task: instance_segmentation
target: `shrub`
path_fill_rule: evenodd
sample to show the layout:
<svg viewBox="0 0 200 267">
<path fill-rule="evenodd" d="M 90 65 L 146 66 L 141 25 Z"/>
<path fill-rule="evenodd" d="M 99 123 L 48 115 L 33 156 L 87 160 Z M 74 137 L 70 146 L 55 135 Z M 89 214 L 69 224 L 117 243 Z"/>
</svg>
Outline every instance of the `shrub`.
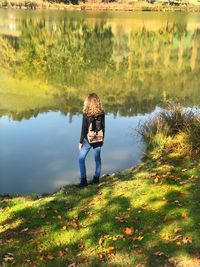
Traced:
<svg viewBox="0 0 200 267">
<path fill-rule="evenodd" d="M 164 152 L 169 153 L 187 154 L 189 153 L 196 154 L 200 152 L 200 113 L 198 109 L 186 109 L 180 105 L 177 101 L 171 100 L 167 102 L 166 109 L 163 109 L 159 112 L 152 118 L 148 120 L 144 123 L 139 125 L 137 130 L 147 145 L 148 150 L 150 151 L 157 157 Z"/>
</svg>

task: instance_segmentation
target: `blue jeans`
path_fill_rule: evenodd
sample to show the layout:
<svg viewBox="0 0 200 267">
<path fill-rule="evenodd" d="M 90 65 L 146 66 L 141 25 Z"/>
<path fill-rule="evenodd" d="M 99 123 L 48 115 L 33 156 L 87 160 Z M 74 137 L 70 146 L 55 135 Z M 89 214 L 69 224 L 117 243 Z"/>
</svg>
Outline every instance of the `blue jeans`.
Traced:
<svg viewBox="0 0 200 267">
<path fill-rule="evenodd" d="M 92 147 L 88 142 L 86 138 L 84 138 L 82 147 L 79 153 L 78 160 L 79 160 L 79 164 L 81 179 L 86 178 L 87 178 L 86 172 L 85 159 L 89 151 Z M 100 147 L 93 148 L 94 152 L 94 157 L 96 166 L 95 171 L 94 177 L 99 177 L 101 172 L 101 154 L 100 156 L 101 151 L 101 147 L 99 146 Z"/>
</svg>

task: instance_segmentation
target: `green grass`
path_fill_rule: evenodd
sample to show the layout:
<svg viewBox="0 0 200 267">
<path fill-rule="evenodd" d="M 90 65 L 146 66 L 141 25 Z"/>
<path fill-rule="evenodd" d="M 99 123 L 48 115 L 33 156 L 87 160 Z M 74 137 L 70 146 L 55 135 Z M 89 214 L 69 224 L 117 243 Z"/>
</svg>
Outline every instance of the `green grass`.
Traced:
<svg viewBox="0 0 200 267">
<path fill-rule="evenodd" d="M 198 158 L 192 160 L 188 157 L 180 158 L 169 154 L 167 157 L 157 160 L 147 159 L 141 164 L 118 174 L 101 178 L 100 185 L 91 185 L 83 189 L 78 189 L 74 186 L 65 186 L 53 194 L 41 195 L 24 195 L 2 196 L 0 204 L 0 263 L 4 266 L 109 266 L 199 266 L 200 237 L 199 232 L 200 221 L 199 202 L 199 194 L 200 162 Z"/>
</svg>

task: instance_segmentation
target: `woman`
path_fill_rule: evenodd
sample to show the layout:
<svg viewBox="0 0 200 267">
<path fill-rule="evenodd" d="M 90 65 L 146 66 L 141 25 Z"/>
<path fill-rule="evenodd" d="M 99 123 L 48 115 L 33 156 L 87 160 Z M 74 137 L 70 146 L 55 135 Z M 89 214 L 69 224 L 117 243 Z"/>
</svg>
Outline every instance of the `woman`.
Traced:
<svg viewBox="0 0 200 267">
<path fill-rule="evenodd" d="M 80 140 L 79 147 L 79 151 L 80 149 L 78 160 L 79 160 L 79 164 L 81 179 L 80 184 L 77 185 L 77 187 L 82 188 L 88 185 L 87 180 L 85 161 L 85 159 L 90 149 L 93 148 L 94 152 L 94 157 L 96 166 L 95 173 L 92 180 L 91 184 L 99 183 L 99 179 L 101 171 L 101 146 L 102 148 L 105 132 L 105 114 L 102 108 L 101 103 L 99 97 L 94 93 L 90 93 L 86 98 L 84 102 L 83 110 L 82 127 Z"/>
</svg>

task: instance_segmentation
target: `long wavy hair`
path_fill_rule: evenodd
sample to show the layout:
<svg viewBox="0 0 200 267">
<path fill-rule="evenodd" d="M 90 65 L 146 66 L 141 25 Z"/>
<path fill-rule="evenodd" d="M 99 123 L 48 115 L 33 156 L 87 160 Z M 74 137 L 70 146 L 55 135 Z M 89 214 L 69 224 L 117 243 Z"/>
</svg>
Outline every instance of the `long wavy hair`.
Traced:
<svg viewBox="0 0 200 267">
<path fill-rule="evenodd" d="M 85 113 L 89 116 L 98 115 L 102 114 L 105 111 L 103 111 L 101 103 L 99 98 L 96 93 L 90 93 L 85 99 L 83 107 L 83 113 Z"/>
</svg>

